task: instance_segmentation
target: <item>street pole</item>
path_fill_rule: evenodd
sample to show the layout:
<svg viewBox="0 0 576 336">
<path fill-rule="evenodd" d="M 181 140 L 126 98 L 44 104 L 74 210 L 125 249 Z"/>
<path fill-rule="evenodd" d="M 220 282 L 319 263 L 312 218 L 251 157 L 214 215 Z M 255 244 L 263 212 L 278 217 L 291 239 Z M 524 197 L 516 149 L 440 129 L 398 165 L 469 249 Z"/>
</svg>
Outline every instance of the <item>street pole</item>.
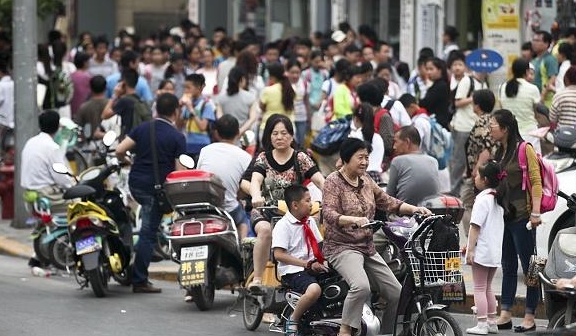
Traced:
<svg viewBox="0 0 576 336">
<path fill-rule="evenodd" d="M 15 209 L 15 217 L 12 223 L 12 227 L 24 228 L 27 215 L 23 200 L 23 190 L 20 185 L 20 178 L 22 151 L 27 140 L 36 134 L 38 130 L 36 89 L 37 81 L 36 69 L 37 55 L 37 0 L 13 0 L 13 78 L 15 86 L 14 92 L 15 106 L 15 144 L 16 148 L 15 163 L 14 203 Z"/>
</svg>

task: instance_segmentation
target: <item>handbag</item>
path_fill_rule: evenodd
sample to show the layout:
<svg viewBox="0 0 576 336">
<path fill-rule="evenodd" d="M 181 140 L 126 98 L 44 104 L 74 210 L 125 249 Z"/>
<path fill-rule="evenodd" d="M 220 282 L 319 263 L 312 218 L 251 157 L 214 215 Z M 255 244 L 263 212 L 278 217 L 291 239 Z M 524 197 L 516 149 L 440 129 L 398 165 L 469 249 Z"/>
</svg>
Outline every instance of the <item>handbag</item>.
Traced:
<svg viewBox="0 0 576 336">
<path fill-rule="evenodd" d="M 174 211 L 173 210 L 172 207 L 168 200 L 165 192 L 162 185 L 159 180 L 159 172 L 157 155 L 155 129 L 155 119 L 150 122 L 151 145 L 151 149 L 153 165 L 154 185 L 154 194 L 156 202 L 158 207 L 158 211 L 163 214 L 168 214 Z"/>
<path fill-rule="evenodd" d="M 530 259 L 529 265 L 527 273 L 525 277 L 525 285 L 528 287 L 539 287 L 540 283 L 539 278 L 539 273 L 543 273 L 546 265 L 547 259 L 543 257 L 538 257 L 536 250 L 536 243 L 533 235 L 534 243 L 534 251 Z"/>
</svg>

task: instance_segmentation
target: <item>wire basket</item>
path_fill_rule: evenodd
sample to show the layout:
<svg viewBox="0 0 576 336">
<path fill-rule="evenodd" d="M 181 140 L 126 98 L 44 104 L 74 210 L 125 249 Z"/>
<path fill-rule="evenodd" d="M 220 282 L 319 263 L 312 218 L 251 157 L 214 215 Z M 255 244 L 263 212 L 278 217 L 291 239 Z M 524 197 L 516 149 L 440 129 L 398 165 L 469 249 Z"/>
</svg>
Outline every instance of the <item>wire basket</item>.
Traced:
<svg viewBox="0 0 576 336">
<path fill-rule="evenodd" d="M 421 272 L 421 260 L 415 256 L 411 249 L 407 249 L 406 251 L 408 255 L 411 269 L 413 273 L 415 284 L 416 286 L 420 286 L 422 281 L 424 281 L 424 287 L 438 287 L 450 284 L 462 283 L 463 279 L 460 252 L 458 251 L 434 252 L 426 252 L 424 262 L 423 260 L 424 274 L 424 279 L 422 277 Z"/>
</svg>

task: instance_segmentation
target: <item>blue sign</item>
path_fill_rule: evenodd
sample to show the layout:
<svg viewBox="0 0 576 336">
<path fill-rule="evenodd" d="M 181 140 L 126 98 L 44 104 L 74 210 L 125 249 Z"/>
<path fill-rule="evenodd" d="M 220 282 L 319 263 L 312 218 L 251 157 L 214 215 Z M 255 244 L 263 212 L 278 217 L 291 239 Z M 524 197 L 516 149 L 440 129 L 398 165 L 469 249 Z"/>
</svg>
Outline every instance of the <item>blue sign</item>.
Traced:
<svg viewBox="0 0 576 336">
<path fill-rule="evenodd" d="M 476 49 L 469 54 L 466 58 L 466 64 L 468 68 L 476 72 L 490 73 L 495 71 L 500 68 L 503 64 L 503 57 L 497 52 L 493 50 L 487 49 Z"/>
</svg>

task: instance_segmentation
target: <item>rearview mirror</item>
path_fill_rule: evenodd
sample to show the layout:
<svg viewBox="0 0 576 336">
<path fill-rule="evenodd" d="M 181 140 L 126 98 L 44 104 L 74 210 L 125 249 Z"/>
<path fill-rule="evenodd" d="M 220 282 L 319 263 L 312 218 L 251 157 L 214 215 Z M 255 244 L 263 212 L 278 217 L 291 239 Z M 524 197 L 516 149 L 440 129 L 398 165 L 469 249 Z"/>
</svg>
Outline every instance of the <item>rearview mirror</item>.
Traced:
<svg viewBox="0 0 576 336">
<path fill-rule="evenodd" d="M 254 142 L 256 136 L 254 132 L 252 130 L 248 130 L 241 136 L 240 141 L 243 146 L 248 146 Z"/>
<path fill-rule="evenodd" d="M 194 168 L 195 164 L 195 162 L 193 158 L 188 155 L 184 154 L 181 154 L 178 159 L 179 159 L 179 162 L 185 167 L 189 169 L 190 169 Z"/>
<path fill-rule="evenodd" d="M 103 143 L 106 147 L 110 147 L 114 142 L 116 140 L 117 136 L 115 132 L 111 130 L 111 131 L 106 132 L 103 138 Z"/>
<path fill-rule="evenodd" d="M 61 174 L 70 175 L 70 171 L 68 169 L 65 164 L 61 163 L 55 163 L 52 165 L 52 169 L 57 173 Z"/>
</svg>

